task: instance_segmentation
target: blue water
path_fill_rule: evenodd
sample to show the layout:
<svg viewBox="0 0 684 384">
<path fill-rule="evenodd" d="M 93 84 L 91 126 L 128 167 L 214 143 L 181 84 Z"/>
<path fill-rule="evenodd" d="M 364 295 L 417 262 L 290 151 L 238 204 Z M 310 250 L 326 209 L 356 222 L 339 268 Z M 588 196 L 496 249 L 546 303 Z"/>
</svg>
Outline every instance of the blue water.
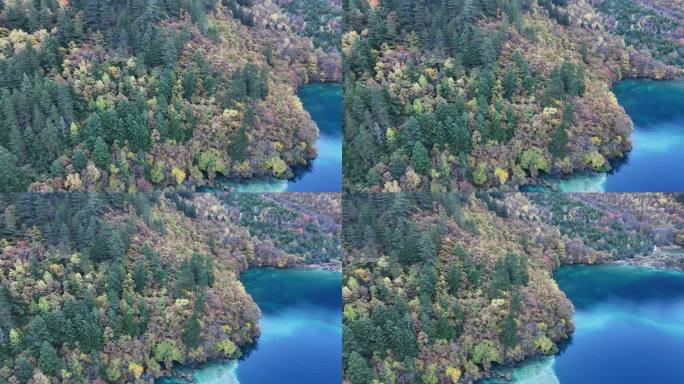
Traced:
<svg viewBox="0 0 684 384">
<path fill-rule="evenodd" d="M 558 284 L 575 306 L 574 322 L 577 328 L 570 341 L 557 356 L 535 360 L 512 371 L 515 383 L 557 383 L 568 384 L 619 383 L 623 384 L 662 383 L 684 383 L 684 365 L 681 360 L 684 355 L 684 273 L 643 268 L 623 265 L 613 266 L 572 266 L 560 268 L 554 275 Z"/>
<path fill-rule="evenodd" d="M 684 81 L 623 80 L 617 83 L 614 88 L 615 95 L 633 122 L 634 128 L 632 135 L 633 149 L 624 160 L 614 165 L 614 169 L 608 173 L 577 175 L 569 178 L 548 180 L 558 185 L 558 190 L 564 192 L 671 192 L 684 191 L 684 172 L 681 166 L 684 162 Z M 525 191 L 535 190 L 528 187 Z"/>
<path fill-rule="evenodd" d="M 318 155 L 306 169 L 297 170 L 295 177 L 289 180 L 278 180 L 267 178 L 259 178 L 240 183 L 225 181 L 224 184 L 233 187 L 239 192 L 341 192 L 342 171 L 342 93 L 340 84 L 316 83 L 303 86 L 299 90 L 299 96 L 303 105 L 319 128 L 320 136 L 316 143 Z"/>
<path fill-rule="evenodd" d="M 342 376 L 342 273 L 321 270 L 256 268 L 242 274 L 241 279 L 247 291 L 257 303 L 261 311 L 260 326 L 262 332 L 255 346 L 248 351 L 240 361 L 226 361 L 207 364 L 197 369 L 183 369 L 193 375 L 193 384 L 238 384 L 298 383 L 302 384 L 339 383 Z M 167 379 L 164 384 L 179 383 Z"/>
</svg>

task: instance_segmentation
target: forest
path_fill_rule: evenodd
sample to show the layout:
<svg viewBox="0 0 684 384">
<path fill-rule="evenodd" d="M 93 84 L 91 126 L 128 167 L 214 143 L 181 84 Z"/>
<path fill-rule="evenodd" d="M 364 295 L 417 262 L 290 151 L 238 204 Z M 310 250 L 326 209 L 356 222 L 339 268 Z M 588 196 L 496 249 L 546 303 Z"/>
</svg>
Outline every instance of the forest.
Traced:
<svg viewBox="0 0 684 384">
<path fill-rule="evenodd" d="M 494 375 L 493 367 L 518 362 L 531 357 L 556 354 L 573 332 L 573 307 L 552 278 L 552 272 L 561 265 L 576 263 L 632 262 L 640 257 L 651 257 L 655 245 L 681 247 L 684 236 L 684 197 L 670 194 L 610 194 L 434 193 L 355 193 L 343 198 L 343 362 L 345 382 L 350 384 L 383 383 L 470 383 Z"/>
<path fill-rule="evenodd" d="M 604 24 L 617 34 L 624 37 L 627 44 L 652 53 L 653 57 L 665 63 L 684 68 L 684 29 L 684 8 L 676 2 L 667 2 L 660 0 L 608 0 L 606 1 L 592 1 L 605 19 Z"/>
<path fill-rule="evenodd" d="M 314 197 L 298 196 L 278 202 L 267 195 L 252 195 L 239 206 L 221 203 L 232 199 L 222 195 L 167 192 L 163 194 L 80 193 L 58 194 L 0 194 L 0 383 L 54 383 L 77 382 L 102 383 L 151 382 L 158 377 L 171 374 L 174 365 L 199 363 L 218 358 L 238 358 L 259 336 L 259 309 L 239 280 L 240 272 L 256 266 L 292 267 L 322 262 L 339 262 L 339 239 L 339 219 L 329 207 L 339 207 L 339 197 L 333 194 Z M 239 217 L 262 209 L 276 211 L 279 215 L 261 215 L 264 226 L 280 223 L 309 241 L 296 245 L 286 231 L 264 239 L 252 222 L 237 223 Z M 286 214 L 295 204 L 326 215 L 310 213 L 309 220 Z M 321 247 L 330 247 L 329 256 L 322 254 Z"/>
<path fill-rule="evenodd" d="M 295 93 L 298 86 L 311 81 L 336 81 L 340 76 L 339 52 L 331 43 L 337 27 L 334 12 L 320 33 L 305 28 L 299 31 L 290 26 L 300 13 L 285 13 L 273 0 L 123 0 L 111 1 L 3 0 L 0 4 L 0 126 L 0 191 L 95 191 L 138 192 L 189 182 L 203 185 L 218 175 L 243 179 L 257 176 L 290 177 L 295 167 L 305 165 L 316 156 L 315 141 L 319 133 Z M 319 10 L 333 13 L 333 6 Z"/>
<path fill-rule="evenodd" d="M 663 64 L 678 64 L 662 57 L 669 54 L 662 43 L 637 43 L 605 31 L 602 26 L 605 20 L 589 3 L 570 0 L 489 0 L 351 1 L 344 2 L 342 51 L 344 60 L 344 187 L 346 191 L 396 192 L 425 191 L 471 191 L 475 188 L 513 190 L 546 174 L 557 175 L 586 171 L 609 171 L 612 161 L 622 158 L 631 148 L 631 122 L 610 89 L 613 82 L 625 77 L 672 78 L 683 75 L 682 68 Z"/>
</svg>

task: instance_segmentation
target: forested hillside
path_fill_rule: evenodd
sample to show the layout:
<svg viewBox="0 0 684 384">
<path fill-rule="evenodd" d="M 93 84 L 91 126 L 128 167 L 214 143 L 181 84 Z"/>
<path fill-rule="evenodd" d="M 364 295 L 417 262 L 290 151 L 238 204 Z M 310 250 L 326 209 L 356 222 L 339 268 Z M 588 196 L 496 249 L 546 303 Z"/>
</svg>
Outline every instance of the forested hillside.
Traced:
<svg viewBox="0 0 684 384">
<path fill-rule="evenodd" d="M 311 39 L 291 28 L 292 21 L 273 0 L 173 0 L 63 1 L 3 0 L 0 9 L 0 191 L 72 191 L 143 191 L 190 181 L 198 185 L 218 174 L 245 178 L 264 175 L 287 178 L 295 167 L 303 165 L 317 155 L 314 146 L 318 131 L 296 95 L 296 87 L 308 81 L 339 79 L 339 62 L 334 49 L 316 49 Z"/>
<path fill-rule="evenodd" d="M 0 383 L 133 382 L 139 379 L 149 383 L 155 377 L 169 374 L 173 365 L 200 363 L 212 358 L 237 358 L 259 335 L 259 309 L 239 280 L 239 273 L 252 265 L 292 266 L 330 260 L 335 255 L 321 256 L 321 247 L 339 243 L 337 227 L 320 228 L 317 220 L 300 223 L 294 217 L 262 216 L 262 226 L 277 223 L 299 233 L 300 239 L 312 239 L 296 246 L 281 239 L 263 239 L 249 224 L 236 223 L 241 213 L 226 215 L 218 196 L 185 194 L 72 194 L 22 194 L 0 195 Z M 263 206 L 278 212 L 279 206 L 266 196 L 251 195 L 251 200 L 241 205 L 245 212 Z M 336 195 L 329 195 L 326 204 L 340 204 Z"/>
<path fill-rule="evenodd" d="M 624 37 L 626 43 L 638 49 L 651 53 L 653 57 L 667 64 L 684 67 L 684 3 L 675 1 L 651 0 L 591 0 L 604 19 L 603 24 L 611 31 Z"/>
<path fill-rule="evenodd" d="M 552 271 L 562 264 L 622 261 L 633 262 L 637 257 L 651 256 L 654 243 L 671 246 L 684 240 L 684 207 L 681 196 L 657 194 L 441 194 L 416 193 L 412 194 L 353 194 L 343 200 L 344 285 L 343 338 L 344 379 L 350 384 L 419 382 L 426 383 L 470 383 L 493 374 L 492 367 L 498 364 L 510 364 L 533 356 L 556 353 L 573 330 L 573 307 L 552 279 Z"/>
<path fill-rule="evenodd" d="M 611 169 L 610 160 L 621 159 L 630 148 L 631 123 L 611 91 L 612 82 L 627 76 L 669 78 L 681 75 L 681 69 L 654 60 L 649 52 L 626 46 L 622 38 L 611 34 L 602 16 L 585 0 L 469 0 L 461 1 L 439 0 L 406 1 L 402 0 L 348 1 L 344 3 L 343 55 L 345 60 L 344 96 L 345 126 L 344 169 L 346 190 L 386 191 L 452 191 L 479 188 L 515 189 L 545 174 L 566 174 L 582 171 L 605 171 Z M 655 47 L 647 46 L 658 59 L 665 55 Z"/>
<path fill-rule="evenodd" d="M 342 30 L 341 20 L 342 18 L 342 9 L 340 0 L 278 0 L 278 3 L 285 12 L 293 16 L 291 19 L 292 24 L 296 30 L 302 34 L 311 38 L 315 45 L 327 51 L 339 53 Z"/>
</svg>

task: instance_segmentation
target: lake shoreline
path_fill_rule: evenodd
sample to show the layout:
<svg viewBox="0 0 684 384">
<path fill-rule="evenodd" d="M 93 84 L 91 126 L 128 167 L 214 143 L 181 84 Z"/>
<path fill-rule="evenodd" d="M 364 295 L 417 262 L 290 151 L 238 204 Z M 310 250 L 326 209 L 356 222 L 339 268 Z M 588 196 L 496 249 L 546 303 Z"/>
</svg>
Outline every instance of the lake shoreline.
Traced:
<svg viewBox="0 0 684 384">
<path fill-rule="evenodd" d="M 676 164 L 684 161 L 684 154 L 677 150 L 684 142 L 684 103 L 684 79 L 661 80 L 625 78 L 614 83 L 612 89 L 620 106 L 624 109 L 633 127 L 629 137 L 630 149 L 612 158 L 607 158 L 606 171 L 587 169 L 575 169 L 570 173 L 545 173 L 537 178 L 527 178 L 517 187 L 520 192 L 649 192 L 672 192 L 681 191 L 684 186 L 682 182 L 668 173 L 669 164 Z"/>
<path fill-rule="evenodd" d="M 195 378 L 194 373 L 186 372 L 188 370 L 198 370 L 209 367 L 213 365 L 236 364 L 235 371 L 237 373 L 237 366 L 242 361 L 248 358 L 252 352 L 258 348 L 259 342 L 263 335 L 263 330 L 260 330 L 260 334 L 249 343 L 239 346 L 239 356 L 235 358 L 218 357 L 207 360 L 203 362 L 195 362 L 187 364 L 174 364 L 171 375 L 160 377 L 155 379 L 155 383 L 166 383 L 166 380 L 175 380 L 184 383 L 193 383 Z M 342 262 L 331 262 L 326 263 L 302 264 L 287 266 L 250 266 L 243 270 L 239 271 L 240 278 L 238 279 L 249 293 L 242 275 L 251 270 L 261 269 L 286 270 L 317 270 L 329 272 L 342 272 Z M 258 320 L 260 326 L 261 322 L 265 315 L 262 308 L 263 304 L 259 304 L 256 298 L 254 299 L 261 313 Z"/>
<path fill-rule="evenodd" d="M 318 130 L 313 146 L 306 150 L 314 155 L 306 161 L 288 165 L 288 171 L 277 176 L 270 174 L 253 175 L 249 177 L 227 176 L 222 175 L 210 180 L 203 180 L 190 185 L 200 192 L 224 191 L 229 192 L 340 192 L 342 181 L 342 91 L 340 82 L 309 82 L 296 89 L 297 96 L 302 104 L 305 111 Z"/>
<path fill-rule="evenodd" d="M 541 353 L 528 356 L 517 362 L 508 362 L 504 364 L 499 364 L 496 368 L 491 371 L 491 375 L 481 378 L 475 382 L 479 384 L 492 384 L 515 383 L 513 375 L 514 370 L 537 363 L 543 363 L 548 359 L 554 359 L 561 354 L 572 344 L 573 336 L 577 331 L 576 326 L 568 337 L 563 339 L 553 340 L 558 349 L 555 353 L 550 355 Z M 584 263 L 570 263 L 563 264 L 553 269 L 553 273 L 564 267 L 577 267 L 582 266 L 589 267 L 612 266 L 629 266 L 641 269 L 657 272 L 673 272 L 684 273 L 684 268 L 664 265 L 661 263 L 662 257 L 666 257 L 667 253 L 660 253 L 662 254 L 636 257 L 631 259 L 613 260 L 597 263 L 590 264 Z M 670 247 L 681 252 L 682 258 L 684 261 L 684 247 Z M 563 291 L 563 293 L 574 306 L 577 304 Z M 578 310 L 574 307 L 573 312 L 573 323 Z M 558 282 L 554 276 L 554 281 Z"/>
</svg>

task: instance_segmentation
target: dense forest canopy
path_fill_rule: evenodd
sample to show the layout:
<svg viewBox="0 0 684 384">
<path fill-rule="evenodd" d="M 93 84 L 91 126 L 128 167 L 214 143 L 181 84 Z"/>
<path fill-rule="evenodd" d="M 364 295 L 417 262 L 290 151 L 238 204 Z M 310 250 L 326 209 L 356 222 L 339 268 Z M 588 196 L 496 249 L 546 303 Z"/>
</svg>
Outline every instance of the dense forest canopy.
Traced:
<svg viewBox="0 0 684 384">
<path fill-rule="evenodd" d="M 183 192 L 160 194 L 79 193 L 59 194 L 0 194 L 0 383 L 62 383 L 67 382 L 118 383 L 150 380 L 170 373 L 173 365 L 201 363 L 213 358 L 237 358 L 259 335 L 259 310 L 238 279 L 240 272 L 252 266 L 293 266 L 338 260 L 339 216 L 334 216 L 334 206 L 339 213 L 339 195 L 297 196 L 282 201 L 265 195 L 252 195 L 238 206 L 224 204 L 230 197 L 210 194 L 198 195 Z M 275 211 L 279 215 L 261 215 L 261 224 L 267 226 L 278 225 L 289 228 L 264 239 L 253 222 L 238 223 L 238 218 L 260 210 Z M 295 207 L 308 207 L 308 219 L 282 213 Z M 289 232 L 296 232 L 303 241 L 296 245 Z"/>
<path fill-rule="evenodd" d="M 296 95 L 296 86 L 312 80 L 334 81 L 339 75 L 339 56 L 335 48 L 316 48 L 309 37 L 289 27 L 290 19 L 272 0 L 126 0 L 108 1 L 6 0 L 0 10 L 0 178 L 3 191 L 101 190 L 134 192 L 191 181 L 199 183 L 220 174 L 231 177 L 250 177 L 261 175 L 289 178 L 294 167 L 308 163 L 316 154 L 314 145 L 318 132 Z"/>
<path fill-rule="evenodd" d="M 662 62 L 684 68 L 684 5 L 680 2 L 675 2 L 659 0 L 593 0 L 592 2 L 600 12 L 608 29 L 624 37 L 626 43 L 638 49 L 651 52 L 654 57 Z"/>
<path fill-rule="evenodd" d="M 495 187 L 504 189 L 535 181 L 541 174 L 566 174 L 579 171 L 603 171 L 611 169 L 610 160 L 621 158 L 630 148 L 631 123 L 610 90 L 611 83 L 625 75 L 659 78 L 676 76 L 682 70 L 660 63 L 624 44 L 623 40 L 604 31 L 600 17 L 587 2 L 572 0 L 491 0 L 353 1 L 343 2 L 345 32 L 343 36 L 345 136 L 344 159 L 345 189 L 376 191 L 448 191 Z"/>
<path fill-rule="evenodd" d="M 552 279 L 552 270 L 563 264 L 620 261 L 640 264 L 642 258 L 654 258 L 655 247 L 681 247 L 684 243 L 684 200 L 681 195 L 655 194 L 557 194 L 487 193 L 467 194 L 417 193 L 358 194 L 346 195 L 343 201 L 343 354 L 344 380 L 352 384 L 382 383 L 469 383 L 493 375 L 492 366 L 517 362 L 529 357 L 555 353 L 573 330 L 573 306 Z M 672 257 L 670 267 L 684 268 L 680 255 Z"/>
</svg>

